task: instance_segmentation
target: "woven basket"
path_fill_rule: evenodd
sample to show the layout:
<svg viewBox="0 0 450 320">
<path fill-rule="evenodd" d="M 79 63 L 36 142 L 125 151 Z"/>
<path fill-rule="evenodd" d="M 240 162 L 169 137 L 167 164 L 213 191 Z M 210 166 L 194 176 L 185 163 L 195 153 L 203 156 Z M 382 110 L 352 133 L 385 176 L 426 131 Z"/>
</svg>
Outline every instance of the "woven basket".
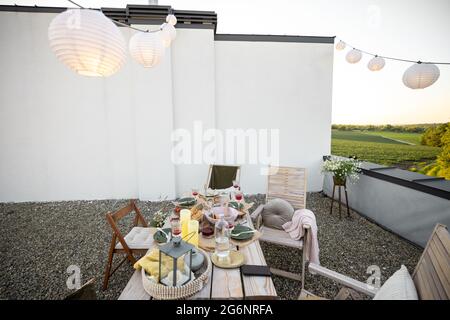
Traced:
<svg viewBox="0 0 450 320">
<path fill-rule="evenodd" d="M 209 279 L 209 274 L 211 273 L 212 265 L 209 255 L 203 250 L 199 248 L 197 248 L 198 253 L 204 254 L 205 260 L 204 265 L 201 269 L 201 274 L 199 275 L 193 280 L 184 285 L 177 287 L 169 287 L 162 284 L 157 283 L 147 277 L 144 268 L 141 269 L 142 275 L 143 286 L 146 292 L 155 299 L 166 300 L 170 300 L 185 299 L 190 297 L 194 295 L 201 290 L 205 286 Z"/>
</svg>

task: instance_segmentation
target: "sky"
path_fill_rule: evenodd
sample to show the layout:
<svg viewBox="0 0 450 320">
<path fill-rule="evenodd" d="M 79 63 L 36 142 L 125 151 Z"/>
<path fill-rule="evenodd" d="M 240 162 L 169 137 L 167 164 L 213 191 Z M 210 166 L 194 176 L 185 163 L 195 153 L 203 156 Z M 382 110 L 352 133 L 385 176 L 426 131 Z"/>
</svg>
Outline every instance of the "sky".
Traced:
<svg viewBox="0 0 450 320">
<path fill-rule="evenodd" d="M 218 15 L 217 33 L 335 36 L 357 48 L 377 54 L 412 60 L 450 62 L 450 0 L 307 0 L 177 0 L 159 0 L 160 5 L 170 5 L 176 9 L 215 11 Z M 332 122 L 339 124 L 404 124 L 450 122 L 450 65 L 439 65 L 440 77 L 434 85 L 422 90 L 413 90 L 405 87 L 402 81 L 403 72 L 412 64 L 387 60 L 383 70 L 373 73 L 366 68 L 371 56 L 364 55 L 359 63 L 352 65 L 345 61 L 346 49 L 334 52 Z M 77 0 L 78 4 L 88 7 L 125 7 L 127 3 L 134 4 L 148 4 L 149 0 Z M 14 4 L 48 6 L 74 6 L 64 0 L 0 0 L 0 4 Z"/>
</svg>

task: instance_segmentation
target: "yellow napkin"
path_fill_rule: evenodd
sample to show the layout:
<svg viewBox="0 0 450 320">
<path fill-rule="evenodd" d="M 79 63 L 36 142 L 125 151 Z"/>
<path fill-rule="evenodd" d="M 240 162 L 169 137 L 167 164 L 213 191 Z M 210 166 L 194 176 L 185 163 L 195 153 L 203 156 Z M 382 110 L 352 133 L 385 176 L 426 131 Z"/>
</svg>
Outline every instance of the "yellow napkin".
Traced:
<svg viewBox="0 0 450 320">
<path fill-rule="evenodd" d="M 134 268 L 138 270 L 142 268 L 151 276 L 157 279 L 159 274 L 159 249 L 154 248 L 148 254 L 143 257 L 134 264 Z M 162 278 L 166 277 L 169 273 L 173 271 L 173 259 L 169 257 L 162 253 L 161 277 Z M 184 267 L 184 261 L 183 257 L 178 259 L 177 264 L 177 268 L 181 271 Z"/>
</svg>

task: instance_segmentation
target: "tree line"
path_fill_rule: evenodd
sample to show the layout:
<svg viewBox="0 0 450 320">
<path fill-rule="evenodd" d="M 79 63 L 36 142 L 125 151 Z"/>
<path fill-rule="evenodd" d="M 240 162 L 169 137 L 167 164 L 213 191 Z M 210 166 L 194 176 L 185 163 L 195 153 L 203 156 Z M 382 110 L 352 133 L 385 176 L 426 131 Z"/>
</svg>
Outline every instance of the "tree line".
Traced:
<svg viewBox="0 0 450 320">
<path fill-rule="evenodd" d="M 421 144 L 424 145 L 436 147 L 441 147 L 442 149 L 441 153 L 437 156 L 435 166 L 431 166 L 431 170 L 438 173 L 438 175 L 447 178 L 445 179 L 450 179 L 450 122 L 428 128 L 422 135 L 421 140 Z"/>
<path fill-rule="evenodd" d="M 381 125 L 357 125 L 337 124 L 333 124 L 331 128 L 336 130 L 351 131 L 355 130 L 368 131 L 385 131 L 396 132 L 419 133 L 424 133 L 427 129 L 440 125 L 438 124 L 423 124 L 401 125 L 393 125 L 389 124 Z"/>
</svg>

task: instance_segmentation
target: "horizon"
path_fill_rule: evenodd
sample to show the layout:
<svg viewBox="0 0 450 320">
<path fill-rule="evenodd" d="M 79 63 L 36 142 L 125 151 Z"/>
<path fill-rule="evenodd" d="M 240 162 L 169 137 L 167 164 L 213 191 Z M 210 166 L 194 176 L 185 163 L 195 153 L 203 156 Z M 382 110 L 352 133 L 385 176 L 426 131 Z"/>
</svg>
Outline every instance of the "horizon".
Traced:
<svg viewBox="0 0 450 320">
<path fill-rule="evenodd" d="M 334 123 L 333 121 L 332 125 L 346 125 L 365 126 L 371 126 L 369 125 L 376 126 L 390 125 L 397 126 L 412 126 L 431 125 L 439 125 L 444 124 L 449 122 L 443 121 L 445 122 L 434 122 L 410 123 L 401 123 L 397 124 L 391 123 L 383 123 L 379 124 L 369 123 L 361 123 L 357 124 L 351 123 Z"/>
<path fill-rule="evenodd" d="M 158 5 L 171 5 L 174 9 L 215 11 L 218 16 L 217 33 L 266 34 L 323 36 L 336 36 L 337 41 L 342 40 L 356 46 L 356 48 L 382 55 L 413 60 L 450 62 L 450 42 L 444 40 L 450 27 L 450 1 L 438 0 L 431 2 L 425 0 L 399 1 L 377 0 L 363 0 L 355 2 L 351 0 L 333 1 L 322 0 L 312 1 L 301 1 L 281 0 L 275 3 L 267 0 L 254 1 L 250 0 L 160 0 Z M 346 62 L 345 58 L 349 45 L 343 50 L 334 52 L 332 111 L 332 124 L 363 125 L 369 123 L 376 125 L 386 124 L 401 125 L 421 123 L 426 124 L 450 122 L 450 65 L 439 65 L 440 77 L 434 85 L 422 90 L 413 90 L 405 87 L 402 82 L 403 73 L 412 64 L 388 60 L 382 71 L 370 72 L 366 66 L 370 56 L 364 54 L 360 62 L 353 65 Z M 78 3 L 87 7 L 124 7 L 128 4 L 148 4 L 149 0 L 79 0 Z M 0 0 L 0 4 L 8 4 L 75 7 L 66 0 Z"/>
</svg>

